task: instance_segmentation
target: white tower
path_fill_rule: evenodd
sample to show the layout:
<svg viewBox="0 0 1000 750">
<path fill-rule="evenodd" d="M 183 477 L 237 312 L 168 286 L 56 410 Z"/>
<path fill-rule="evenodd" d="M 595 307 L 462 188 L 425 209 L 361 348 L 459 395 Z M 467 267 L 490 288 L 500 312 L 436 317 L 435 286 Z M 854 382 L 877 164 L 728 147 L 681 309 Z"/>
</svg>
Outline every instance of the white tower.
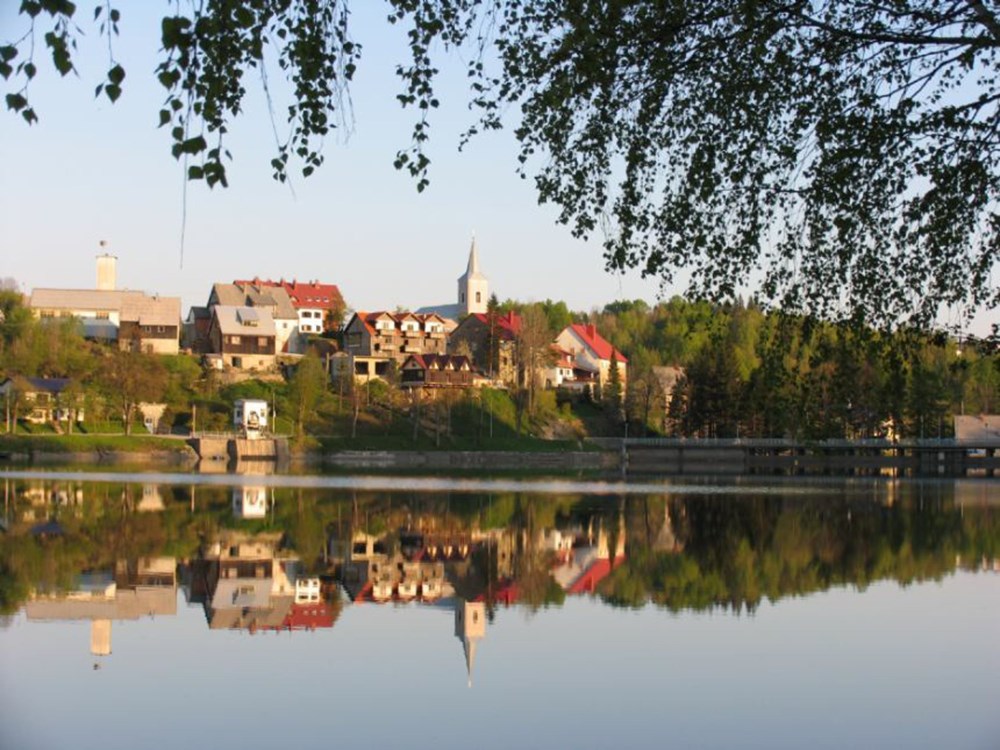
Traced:
<svg viewBox="0 0 1000 750">
<path fill-rule="evenodd" d="M 455 636 L 462 641 L 467 668 L 468 686 L 472 688 L 472 677 L 477 643 L 485 636 L 485 626 L 486 622 L 485 604 L 481 602 L 471 602 L 458 598 L 455 604 Z"/>
<path fill-rule="evenodd" d="M 117 257 L 106 252 L 97 257 L 97 290 L 104 291 L 112 291 L 116 289 L 116 267 Z M 102 248 L 106 247 L 106 243 L 103 240 L 99 243 Z"/>
<path fill-rule="evenodd" d="M 488 297 L 488 282 L 486 278 L 480 271 L 475 237 L 473 235 L 466 272 L 458 280 L 458 305 L 462 316 L 474 313 L 485 313 L 487 309 Z"/>
</svg>

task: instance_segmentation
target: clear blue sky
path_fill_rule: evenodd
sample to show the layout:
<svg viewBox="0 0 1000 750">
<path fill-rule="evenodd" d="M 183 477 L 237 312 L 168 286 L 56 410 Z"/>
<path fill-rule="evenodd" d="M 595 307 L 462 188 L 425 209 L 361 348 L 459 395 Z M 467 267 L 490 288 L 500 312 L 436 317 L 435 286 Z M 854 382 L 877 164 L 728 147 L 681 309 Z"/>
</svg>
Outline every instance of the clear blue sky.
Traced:
<svg viewBox="0 0 1000 750">
<path fill-rule="evenodd" d="M 444 107 L 432 117 L 431 187 L 419 195 L 411 178 L 391 166 L 397 149 L 407 147 L 414 113 L 399 107 L 394 66 L 406 53 L 399 30 L 386 24 L 380 3 L 355 3 L 355 37 L 364 44 L 364 56 L 352 91 L 355 125 L 350 137 L 336 136 L 325 143 L 326 165 L 309 179 L 295 179 L 294 192 L 270 178 L 274 139 L 257 78 L 249 77 L 246 111 L 231 130 L 230 188 L 211 190 L 199 182 L 188 186 L 186 242 L 181 266 L 182 168 L 169 154 L 170 134 L 155 127 L 163 93 L 153 74 L 158 60 L 159 20 L 167 9 L 166 3 L 122 1 L 121 36 L 115 40 L 115 56 L 127 71 L 123 97 L 114 105 L 92 94 L 109 66 L 106 41 L 98 37 L 89 3 L 80 4 L 79 22 L 85 32 L 76 61 L 80 75 L 60 79 L 47 59 L 39 60 L 40 72 L 29 93 L 41 121 L 32 127 L 6 111 L 0 113 L 0 214 L 1 276 L 12 276 L 28 291 L 35 287 L 92 287 L 101 239 L 118 258 L 118 286 L 182 297 L 184 307 L 204 303 L 213 282 L 253 276 L 316 279 L 340 285 L 349 305 L 358 310 L 455 302 L 456 279 L 464 270 L 472 232 L 477 236 L 482 267 L 499 297 L 525 300 L 562 299 L 573 309 L 586 310 L 622 297 L 656 300 L 658 281 L 605 273 L 599 237 L 582 243 L 555 222 L 555 210 L 537 205 L 532 183 L 514 175 L 516 144 L 510 132 L 488 134 L 458 153 L 458 136 L 474 117 L 467 109 L 463 66 L 457 58 L 440 84 Z M 0 39 L 12 39 L 25 27 L 14 3 L 0 3 Z"/>
</svg>

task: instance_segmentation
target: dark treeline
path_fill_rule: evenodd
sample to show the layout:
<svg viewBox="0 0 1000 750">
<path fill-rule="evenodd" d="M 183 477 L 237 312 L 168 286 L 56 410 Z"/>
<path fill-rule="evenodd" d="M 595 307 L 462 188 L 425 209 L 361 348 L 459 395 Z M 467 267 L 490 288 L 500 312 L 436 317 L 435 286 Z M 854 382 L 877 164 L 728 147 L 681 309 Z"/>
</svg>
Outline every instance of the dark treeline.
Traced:
<svg viewBox="0 0 1000 750">
<path fill-rule="evenodd" d="M 715 305 L 675 298 L 651 307 L 641 300 L 614 303 L 587 316 L 610 341 L 629 356 L 629 386 L 625 409 L 633 434 L 651 433 L 709 437 L 859 438 L 880 436 L 945 437 L 952 435 L 954 414 L 995 413 L 1000 407 L 1000 361 L 996 339 L 978 340 L 965 336 L 909 331 L 887 333 L 765 311 L 752 304 Z M 684 374 L 668 394 L 653 369 L 660 366 L 680 367 Z"/>
</svg>

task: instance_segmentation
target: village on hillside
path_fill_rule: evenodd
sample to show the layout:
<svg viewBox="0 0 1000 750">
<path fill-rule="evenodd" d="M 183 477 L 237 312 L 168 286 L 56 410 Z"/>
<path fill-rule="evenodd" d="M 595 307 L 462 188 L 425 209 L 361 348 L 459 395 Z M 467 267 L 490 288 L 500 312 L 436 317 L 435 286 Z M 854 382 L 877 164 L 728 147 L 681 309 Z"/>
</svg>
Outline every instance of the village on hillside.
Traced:
<svg viewBox="0 0 1000 750">
<path fill-rule="evenodd" d="M 217 371 L 230 382 L 287 373 L 309 350 L 321 355 L 328 378 L 347 378 L 359 383 L 392 379 L 409 392 L 424 391 L 432 398 L 434 390 L 491 387 L 540 386 L 577 397 L 596 398 L 613 383 L 620 399 L 627 381 L 628 358 L 605 339 L 593 324 L 569 324 L 550 339 L 551 333 L 525 330 L 523 318 L 514 309 L 501 313 L 480 265 L 478 248 L 473 237 L 464 273 L 458 277 L 456 301 L 408 311 L 390 306 L 376 311 L 350 311 L 338 284 L 254 278 L 212 283 L 205 305 L 192 306 L 182 317 L 180 298 L 117 288 L 117 258 L 107 252 L 96 257 L 96 287 L 71 289 L 35 288 L 25 298 L 26 305 L 39 321 L 77 320 L 85 339 L 125 351 L 159 355 L 191 355 L 207 370 Z M 40 424 L 81 418 L 78 411 L 67 407 L 63 392 L 70 386 L 69 378 L 31 377 L 22 380 L 21 389 L 27 391 L 25 419 Z M 0 383 L 0 392 L 9 393 L 16 385 L 9 376 Z"/>
<path fill-rule="evenodd" d="M 204 303 L 183 311 L 180 298 L 118 288 L 118 258 L 103 251 L 96 259 L 96 285 L 71 289 L 35 288 L 27 295 L 8 288 L 0 291 L 0 393 L 4 406 L 3 432 L 120 433 L 140 424 L 150 433 L 184 435 L 235 427 L 234 404 L 245 397 L 264 401 L 282 414 L 268 425 L 274 433 L 356 439 L 361 436 L 417 440 L 465 439 L 480 447 L 483 435 L 564 440 L 578 446 L 584 437 L 653 437 L 835 439 L 964 438 L 994 440 L 1000 433 L 1000 358 L 995 338 L 954 337 L 945 332 L 880 331 L 763 308 L 753 300 L 722 303 L 676 297 L 650 306 L 641 300 L 620 300 L 588 313 L 570 312 L 562 302 L 500 302 L 491 289 L 474 237 L 467 255 L 457 252 L 455 299 L 406 311 L 387 300 L 380 310 L 351 310 L 337 283 L 249 277 L 211 283 Z"/>
</svg>

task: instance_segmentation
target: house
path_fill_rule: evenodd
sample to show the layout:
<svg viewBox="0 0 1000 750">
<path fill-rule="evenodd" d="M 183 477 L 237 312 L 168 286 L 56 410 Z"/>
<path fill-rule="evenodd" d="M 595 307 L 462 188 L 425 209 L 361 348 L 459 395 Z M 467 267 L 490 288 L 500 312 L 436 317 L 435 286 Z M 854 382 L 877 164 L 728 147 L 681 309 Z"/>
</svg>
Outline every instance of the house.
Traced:
<svg viewBox="0 0 1000 750">
<path fill-rule="evenodd" d="M 301 282 L 294 280 L 290 282 L 283 279 L 277 281 L 263 280 L 256 277 L 250 281 L 237 281 L 233 283 L 244 287 L 249 286 L 261 289 L 279 287 L 284 290 L 298 314 L 298 331 L 303 334 L 318 335 L 326 331 L 339 330 L 343 322 L 342 317 L 345 310 L 345 304 L 339 288 L 332 284 L 322 284 L 317 281 Z"/>
<path fill-rule="evenodd" d="M 473 313 L 462 320 L 449 337 L 448 350 L 450 354 L 458 354 L 463 350 L 467 352 L 474 366 L 478 369 L 506 383 L 514 383 L 516 379 L 515 356 L 516 339 L 521 329 L 521 318 L 516 312 L 510 311 L 505 314 L 498 314 L 492 317 L 487 313 Z M 496 361 L 490 363 L 490 341 L 494 336 L 496 340 Z"/>
<path fill-rule="evenodd" d="M 572 352 L 553 344 L 551 347 L 552 355 L 551 363 L 544 370 L 543 377 L 546 388 L 562 388 L 574 391 L 582 390 L 582 384 L 590 387 L 592 378 L 588 377 L 591 373 L 581 370 L 581 378 L 577 381 L 575 358 Z"/>
<path fill-rule="evenodd" d="M 209 336 L 212 351 L 221 357 L 223 364 L 237 369 L 256 370 L 268 370 L 274 367 L 276 352 L 276 337 L 275 324 L 267 309 L 242 306 L 230 306 L 218 304 L 212 307 L 212 320 L 210 325 Z"/>
<path fill-rule="evenodd" d="M 197 354 L 207 354 L 211 352 L 211 341 L 209 336 L 212 319 L 212 312 L 209 306 L 191 306 L 182 328 L 182 346 Z"/>
<path fill-rule="evenodd" d="M 410 355 L 404 362 L 401 369 L 401 386 L 410 388 L 419 387 L 469 388 L 473 382 L 473 374 L 468 358 L 464 356 L 449 355 L 425 354 L 423 355 Z"/>
<path fill-rule="evenodd" d="M 43 288 L 33 290 L 27 304 L 36 317 L 43 320 L 67 318 L 75 318 L 82 322 L 84 337 L 108 343 L 117 343 L 121 349 L 161 354 L 176 354 L 179 350 L 180 316 L 180 298 L 146 294 L 138 291 L 120 290 L 116 288 L 116 256 L 105 253 L 96 258 L 97 284 L 95 289 L 65 289 Z"/>
<path fill-rule="evenodd" d="M 84 418 L 84 410 L 78 398 L 70 398 L 64 393 L 72 381 L 67 378 L 9 377 L 0 382 L 0 396 L 3 397 L 9 432 L 14 418 L 15 406 L 18 417 L 34 424 L 44 424 L 54 422 L 65 422 L 71 419 L 77 422 L 82 422 Z"/>
<path fill-rule="evenodd" d="M 444 319 L 435 313 L 425 314 L 405 312 L 391 313 L 384 311 L 372 312 L 356 312 L 351 318 L 344 330 L 344 350 L 350 358 L 350 366 L 356 377 L 367 378 L 380 376 L 387 371 L 390 361 L 400 365 L 410 354 L 446 354 L 447 334 Z"/>
<path fill-rule="evenodd" d="M 33 290 L 28 305 L 37 318 L 47 320 L 73 317 L 81 321 L 85 337 L 107 343 L 116 343 L 121 349 L 160 354 L 176 354 L 179 350 L 180 316 L 180 298 L 149 295 L 142 292 L 117 290 L 55 289 L 42 288 Z"/>
<path fill-rule="evenodd" d="M 237 283 L 231 284 L 215 283 L 212 288 L 207 304 L 209 308 L 218 305 L 234 307 L 248 307 L 267 312 L 274 326 L 276 353 L 302 353 L 305 349 L 304 339 L 299 332 L 299 315 L 284 288 L 279 286 L 271 287 Z"/>
<path fill-rule="evenodd" d="M 618 374 L 623 390 L 627 381 L 627 358 L 600 335 L 593 324 L 573 324 L 563 329 L 557 337 L 555 342 L 558 347 L 571 353 L 574 359 L 575 366 L 583 370 L 596 373 L 598 383 L 603 387 L 609 382 L 613 362 L 618 370 Z"/>
</svg>

